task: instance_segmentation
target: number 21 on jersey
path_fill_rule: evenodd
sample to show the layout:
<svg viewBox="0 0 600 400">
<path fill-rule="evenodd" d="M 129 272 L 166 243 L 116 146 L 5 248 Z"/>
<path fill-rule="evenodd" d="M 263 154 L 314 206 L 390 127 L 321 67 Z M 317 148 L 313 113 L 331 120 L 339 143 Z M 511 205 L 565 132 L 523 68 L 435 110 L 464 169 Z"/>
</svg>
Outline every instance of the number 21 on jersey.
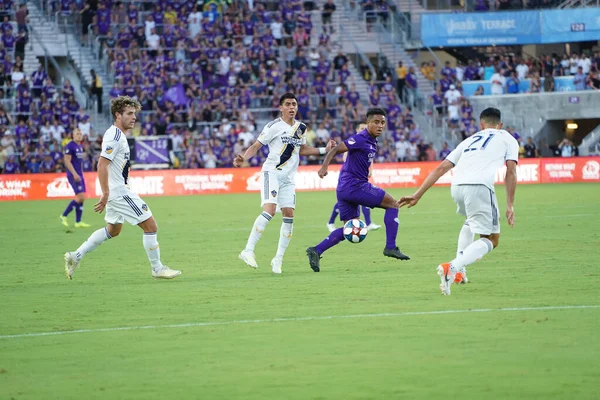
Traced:
<svg viewBox="0 0 600 400">
<path fill-rule="evenodd" d="M 481 141 L 484 137 L 483 135 L 477 135 L 473 136 L 473 140 L 470 144 L 464 151 L 465 152 L 473 151 L 478 150 L 484 150 L 490 141 L 491 141 L 495 134 L 490 134 L 480 146 L 481 147 L 477 147 L 476 144 Z"/>
</svg>

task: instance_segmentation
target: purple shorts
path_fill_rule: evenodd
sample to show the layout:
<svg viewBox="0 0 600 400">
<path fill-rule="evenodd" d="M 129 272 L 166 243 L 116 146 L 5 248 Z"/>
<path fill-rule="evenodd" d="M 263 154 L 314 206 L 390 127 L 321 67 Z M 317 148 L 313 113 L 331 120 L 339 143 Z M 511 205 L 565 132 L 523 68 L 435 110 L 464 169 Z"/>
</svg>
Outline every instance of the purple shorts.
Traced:
<svg viewBox="0 0 600 400">
<path fill-rule="evenodd" d="M 367 182 L 349 188 L 339 187 L 337 189 L 338 209 L 340 214 L 340 218 L 343 222 L 352 219 L 360 217 L 360 206 L 365 206 L 371 208 L 380 207 L 386 192 L 382 189 L 375 186 Z"/>
<path fill-rule="evenodd" d="M 75 194 L 84 193 L 86 192 L 85 180 L 82 178 L 80 182 L 76 182 L 74 178 L 72 176 L 68 176 L 68 179 L 69 183 L 73 189 Z"/>
</svg>

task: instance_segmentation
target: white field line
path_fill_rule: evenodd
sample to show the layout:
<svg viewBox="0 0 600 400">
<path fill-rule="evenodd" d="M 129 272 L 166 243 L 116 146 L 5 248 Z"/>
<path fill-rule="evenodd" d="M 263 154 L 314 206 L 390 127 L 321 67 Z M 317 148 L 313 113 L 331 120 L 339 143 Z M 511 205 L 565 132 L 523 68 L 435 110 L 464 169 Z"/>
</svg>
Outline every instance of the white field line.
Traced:
<svg viewBox="0 0 600 400">
<path fill-rule="evenodd" d="M 393 317 L 419 316 L 453 314 L 472 313 L 507 312 L 522 311 L 544 311 L 578 309 L 600 309 L 600 305 L 575 305 L 571 306 L 551 306 L 529 307 L 500 308 L 496 309 L 491 308 L 477 309 L 450 310 L 432 311 L 421 311 L 394 313 L 358 314 L 344 315 L 322 316 L 297 317 L 266 319 L 244 320 L 238 320 L 215 322 L 195 322 L 178 324 L 162 325 L 153 325 L 86 329 L 48 332 L 27 333 L 8 335 L 0 335 L 0 340 L 5 339 L 9 339 L 65 335 L 70 334 L 93 333 L 142 330 L 171 329 L 214 326 L 253 324 L 262 324 L 284 322 L 315 321 L 328 320 Z"/>
</svg>

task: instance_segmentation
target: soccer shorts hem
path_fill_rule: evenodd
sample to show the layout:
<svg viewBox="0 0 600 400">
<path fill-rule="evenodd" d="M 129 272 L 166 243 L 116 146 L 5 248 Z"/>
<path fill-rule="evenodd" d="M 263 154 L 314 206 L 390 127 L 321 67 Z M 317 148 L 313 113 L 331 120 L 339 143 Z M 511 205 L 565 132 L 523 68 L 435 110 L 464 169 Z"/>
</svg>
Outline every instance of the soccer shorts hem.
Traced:
<svg viewBox="0 0 600 400">
<path fill-rule="evenodd" d="M 138 196 L 134 194 L 129 194 L 107 201 L 106 210 L 105 221 L 110 224 L 121 224 L 126 221 L 132 225 L 137 225 L 152 217 L 152 212 L 145 202 Z"/>
<path fill-rule="evenodd" d="M 350 188 L 338 188 L 337 193 L 336 192 L 338 201 L 337 205 L 340 215 L 340 220 L 345 221 L 360 217 L 360 206 L 365 206 L 371 208 L 380 207 L 386 193 L 383 189 L 366 182 Z"/>
<path fill-rule="evenodd" d="M 272 172 L 263 171 L 261 174 L 262 185 L 261 192 L 261 207 L 267 204 L 276 204 L 278 209 L 285 208 L 295 208 L 296 202 L 295 187 L 295 183 Z"/>
<path fill-rule="evenodd" d="M 85 181 L 82 177 L 80 182 L 76 182 L 74 178 L 69 176 L 68 179 L 69 183 L 73 190 L 76 195 L 80 193 L 84 193 L 86 192 L 86 188 Z"/>
<path fill-rule="evenodd" d="M 474 234 L 487 235 L 500 233 L 499 214 L 499 210 L 496 196 L 494 192 L 484 185 L 457 185 L 451 187 L 451 194 L 457 206 L 457 213 L 466 217 L 466 222 Z"/>
</svg>

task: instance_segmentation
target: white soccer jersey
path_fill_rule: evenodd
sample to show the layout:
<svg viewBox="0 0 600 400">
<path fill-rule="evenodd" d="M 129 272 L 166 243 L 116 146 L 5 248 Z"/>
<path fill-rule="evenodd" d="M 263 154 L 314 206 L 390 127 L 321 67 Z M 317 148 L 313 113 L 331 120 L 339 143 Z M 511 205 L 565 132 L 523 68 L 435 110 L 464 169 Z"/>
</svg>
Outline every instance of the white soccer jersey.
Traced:
<svg viewBox="0 0 600 400">
<path fill-rule="evenodd" d="M 479 184 L 484 185 L 493 191 L 496 172 L 507 160 L 512 160 L 518 162 L 519 148 L 518 142 L 511 134 L 504 130 L 496 129 L 485 129 L 466 139 L 462 142 L 448 155 L 446 159 L 455 165 L 452 181 L 452 185 L 460 185 Z"/>
<path fill-rule="evenodd" d="M 108 172 L 109 188 L 110 191 L 109 200 L 128 194 L 130 191 L 128 185 L 128 178 L 130 167 L 130 149 L 125 134 L 119 129 L 113 125 L 107 129 L 103 137 L 101 156 L 111 161 Z"/>
<path fill-rule="evenodd" d="M 281 176 L 289 177 L 292 181 L 299 165 L 299 147 L 307 143 L 305 138 L 306 125 L 298 121 L 294 121 L 294 125 L 289 125 L 280 118 L 278 118 L 267 124 L 257 139 L 260 143 L 269 147 L 269 153 L 267 158 L 262 167 L 262 171 L 267 172 L 274 172 Z"/>
</svg>

